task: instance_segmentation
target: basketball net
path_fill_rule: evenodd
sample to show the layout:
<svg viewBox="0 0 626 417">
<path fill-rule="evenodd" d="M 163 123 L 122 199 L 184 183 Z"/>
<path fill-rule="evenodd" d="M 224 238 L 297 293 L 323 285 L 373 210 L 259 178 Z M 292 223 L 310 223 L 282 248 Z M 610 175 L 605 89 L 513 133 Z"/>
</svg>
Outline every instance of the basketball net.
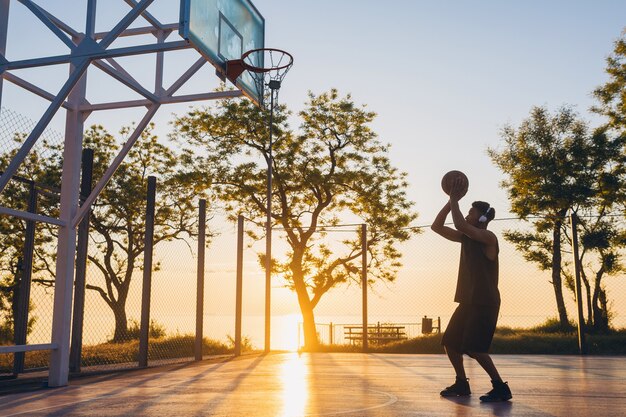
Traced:
<svg viewBox="0 0 626 417">
<path fill-rule="evenodd" d="M 293 65 L 293 59 L 292 55 L 285 51 L 278 49 L 270 48 L 252 49 L 243 54 L 240 60 L 229 61 L 227 67 L 227 78 L 233 82 L 246 70 L 254 83 L 260 106 L 265 109 L 273 109 L 277 102 L 278 94 L 282 81 L 287 73 Z"/>
</svg>

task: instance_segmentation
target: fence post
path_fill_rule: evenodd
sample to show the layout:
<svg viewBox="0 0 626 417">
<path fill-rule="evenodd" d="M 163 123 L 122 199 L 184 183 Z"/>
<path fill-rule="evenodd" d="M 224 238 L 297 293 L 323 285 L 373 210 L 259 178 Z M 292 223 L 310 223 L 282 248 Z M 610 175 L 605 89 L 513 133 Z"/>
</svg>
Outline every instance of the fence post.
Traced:
<svg viewBox="0 0 626 417">
<path fill-rule="evenodd" d="M 361 281 L 362 285 L 362 323 L 363 327 L 362 336 L 362 342 L 363 352 L 367 352 L 368 348 L 368 324 L 367 301 L 367 287 L 368 289 L 367 280 L 367 224 L 361 224 L 361 239 L 362 261 Z"/>
<path fill-rule="evenodd" d="M 78 227 L 77 250 L 75 275 L 75 294 L 74 299 L 69 368 L 71 372 L 80 372 L 82 347 L 86 277 L 86 272 L 88 249 L 88 242 L 91 210 L 89 210 L 84 217 Z M 81 205 L 91 192 L 92 184 L 93 159 L 94 153 L 93 149 L 83 149 L 82 156 L 82 169 L 80 199 L 81 199 Z"/>
<path fill-rule="evenodd" d="M 575 286 L 578 321 L 578 337 L 579 353 L 583 355 L 587 354 L 587 347 L 585 335 L 585 326 L 582 301 L 581 276 L 581 268 L 579 254 L 579 246 L 577 229 L 578 219 L 576 212 L 572 209 L 571 216 L 572 242 L 573 249 L 575 276 Z"/>
<path fill-rule="evenodd" d="M 146 212 L 145 236 L 144 241 L 144 257 L 142 295 L 141 321 L 140 328 L 139 354 L 138 367 L 148 367 L 148 345 L 149 337 L 150 315 L 151 282 L 152 274 L 153 237 L 154 231 L 155 196 L 156 196 L 156 177 L 149 175 L 148 181 Z"/>
<path fill-rule="evenodd" d="M 206 199 L 199 199 L 199 220 L 198 243 L 197 279 L 196 323 L 196 331 L 194 351 L 196 361 L 202 360 L 203 328 L 203 315 L 204 293 L 204 281 L 205 259 L 206 233 Z"/>
<path fill-rule="evenodd" d="M 333 345 L 333 324 L 334 323 L 330 322 L 329 327 L 329 345 Z"/>
<path fill-rule="evenodd" d="M 31 220 L 27 220 L 26 225 L 22 267 L 18 287 L 17 308 L 14 326 L 14 340 L 16 345 L 25 345 L 27 340 L 30 297 L 30 293 L 32 277 L 32 270 L 34 251 L 36 222 Z M 37 209 L 37 190 L 34 182 L 30 182 L 29 187 L 28 213 L 36 213 Z M 24 371 L 25 352 L 18 352 L 14 354 L 14 368 L 13 373 L 16 375 Z"/>
<path fill-rule="evenodd" d="M 241 355 L 241 345 L 242 337 L 241 333 L 242 319 L 242 279 L 243 257 L 243 245 L 244 223 L 244 219 L 243 215 L 238 215 L 237 232 L 237 250 L 236 289 L 236 304 L 235 327 L 235 339 L 234 354 L 237 356 Z"/>
</svg>

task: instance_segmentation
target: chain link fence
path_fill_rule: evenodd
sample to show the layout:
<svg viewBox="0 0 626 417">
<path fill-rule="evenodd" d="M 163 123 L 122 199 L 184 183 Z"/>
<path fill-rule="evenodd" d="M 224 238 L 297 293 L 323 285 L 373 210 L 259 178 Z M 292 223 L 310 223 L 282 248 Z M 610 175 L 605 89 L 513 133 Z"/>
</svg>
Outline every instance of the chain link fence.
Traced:
<svg viewBox="0 0 626 417">
<path fill-rule="evenodd" d="M 426 227 L 418 227 L 422 232 L 397 246 L 402 254 L 400 267 L 393 282 L 370 282 L 367 293 L 367 319 L 371 339 L 379 338 L 384 342 L 416 337 L 444 330 L 457 304 L 453 301 L 460 257 L 460 244 L 446 240 Z M 558 316 L 557 305 L 550 270 L 541 270 L 536 264 L 526 260 L 521 252 L 510 242 L 504 238 L 504 232 L 511 230 L 529 231 L 530 223 L 517 219 L 494 219 L 488 227 L 499 237 L 500 251 L 499 257 L 500 269 L 499 285 L 502 301 L 498 325 L 502 327 L 529 328 L 542 325 Z M 330 289 L 316 306 L 314 311 L 318 340 L 324 344 L 356 344 L 360 342 L 363 319 L 362 287 L 360 281 L 354 280 Z M 273 349 L 293 349 L 304 345 L 303 323 L 296 294 L 279 274 L 274 274 L 272 280 L 272 320 L 271 345 Z M 244 329 L 247 320 L 257 324 L 248 327 L 252 344 L 257 348 L 263 348 L 262 302 L 264 295 L 264 272 L 258 258 L 266 250 L 263 239 L 248 244 L 245 255 L 247 261 L 244 274 L 250 282 L 244 285 L 244 299 L 249 288 L 255 298 L 244 301 L 244 307 L 253 311 L 244 315 Z M 603 277 L 602 285 L 607 295 L 612 329 L 626 328 L 626 284 L 623 270 Z M 332 249 L 332 256 L 346 250 L 343 241 L 348 235 L 357 236 L 359 228 L 354 225 L 329 227 L 319 242 Z M 273 257 L 284 262 L 291 251 L 286 242 L 285 232 L 279 229 L 273 232 Z M 575 294 L 563 284 L 564 300 L 569 319 L 573 322 L 577 320 Z M 563 275 L 573 275 L 573 254 L 563 252 Z M 263 236 L 262 228 L 247 221 L 246 229 L 256 229 L 256 235 Z"/>
<path fill-rule="evenodd" d="M 368 332 L 372 344 L 417 337 L 444 329 L 456 305 L 453 301 L 459 258 L 459 245 L 444 239 L 426 227 L 417 227 L 422 232 L 397 246 L 403 257 L 393 282 L 372 282 L 367 289 L 367 320 L 371 328 Z M 196 296 L 199 248 L 196 236 L 160 243 L 153 250 L 154 270 L 151 277 L 148 357 L 150 365 L 193 360 L 196 335 Z M 111 305 L 97 288 L 105 290 L 111 283 L 93 261 L 104 256 L 92 240 L 98 238 L 92 233 L 89 248 L 90 260 L 87 271 L 80 371 L 133 368 L 139 366 L 143 284 L 142 255 L 135 260 L 137 266 L 128 280 L 128 293 L 120 308 Z M 211 233 L 205 254 L 202 355 L 233 355 L 236 336 L 237 258 L 237 226 L 217 218 L 209 221 Z M 525 260 L 522 254 L 502 236 L 505 230 L 528 230 L 528 223 L 517 219 L 496 219 L 489 224 L 500 241 L 500 288 L 502 299 L 499 326 L 532 327 L 558 315 L 550 273 Z M 257 237 L 245 236 L 242 258 L 242 285 L 241 338 L 244 349 L 263 349 L 265 333 L 265 275 L 261 262 L 265 249 L 263 227 L 246 220 L 245 229 Z M 362 336 L 363 293 L 358 273 L 344 283 L 325 292 L 313 310 L 318 338 L 322 344 L 358 345 Z M 295 350 L 303 345 L 302 315 L 296 294 L 280 273 L 274 273 L 271 284 L 271 348 L 277 350 Z M 33 274 L 30 290 L 26 344 L 50 343 L 53 302 L 53 251 L 36 253 L 37 272 Z M 4 251 L 2 259 L 2 291 L 0 308 L 1 344 L 7 346 L 15 344 L 15 289 L 23 271 L 17 266 L 22 250 Z M 624 271 L 603 277 L 613 328 L 626 328 L 626 285 Z M 328 258 L 351 251 L 345 239 L 358 239 L 360 225 L 341 225 L 319 230 L 315 237 L 316 245 L 323 244 Z M 16 150 L 15 134 L 32 128 L 33 122 L 3 108 L 0 114 L 0 148 L 5 156 Z M 3 228 L 1 237 L 8 247 L 24 241 L 26 222 L 2 214 Z M 286 262 L 291 252 L 284 230 L 274 229 L 272 255 L 280 262 Z M 42 196 L 39 212 L 53 214 L 59 183 L 41 183 Z M 44 369 L 49 366 L 47 350 L 25 353 L 23 372 Z M 15 353 L 1 353 L 0 358 L 0 375 L 15 375 Z M 1 202 L 8 207 L 26 211 L 27 188 L 11 192 L 21 198 Z M 571 320 L 577 318 L 573 292 L 564 288 L 565 303 Z M 61 134 L 47 131 L 46 140 L 52 145 L 63 143 Z M 22 172 L 27 183 L 41 180 L 26 170 Z M 564 253 L 565 269 L 571 273 L 571 261 Z M 54 236 L 54 230 L 38 230 L 36 234 Z M 56 240 L 48 240 L 41 247 L 53 248 Z"/>
<path fill-rule="evenodd" d="M 31 222 L 2 214 L 0 220 L 0 345 L 23 344 L 45 344 L 51 342 L 50 331 L 52 320 L 52 292 L 54 263 L 52 257 L 55 228 L 46 224 Z M 60 189 L 60 177 L 49 174 L 59 170 L 61 161 L 54 149 L 63 145 L 63 134 L 47 128 L 0 196 L 0 205 L 7 208 L 53 217 L 58 212 Z M 30 131 L 34 128 L 35 122 L 4 107 L 0 111 L 0 171 L 4 171 Z M 26 368 L 34 370 L 48 368 L 48 357 L 40 352 L 28 352 L 14 355 L 22 363 L 27 363 Z M 13 372 L 14 354 L 0 354 L 0 374 Z M 33 251 L 33 245 L 39 249 Z"/>
</svg>

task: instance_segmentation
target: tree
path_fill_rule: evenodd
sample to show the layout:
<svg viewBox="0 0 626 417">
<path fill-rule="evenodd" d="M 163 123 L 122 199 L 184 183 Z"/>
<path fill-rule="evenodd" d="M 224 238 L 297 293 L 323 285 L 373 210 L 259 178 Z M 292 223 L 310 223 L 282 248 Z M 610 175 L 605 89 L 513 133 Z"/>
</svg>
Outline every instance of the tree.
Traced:
<svg viewBox="0 0 626 417">
<path fill-rule="evenodd" d="M 32 192 L 36 195 L 38 206 L 37 213 L 52 217 L 58 216 L 58 195 L 48 191 L 51 186 L 58 189 L 60 182 L 60 165 L 56 164 L 55 159 L 49 151 L 49 145 L 44 139 L 43 146 L 32 150 L 20 166 L 12 181 L 10 181 L 0 195 L 0 205 L 22 211 L 28 211 L 28 203 Z M 24 259 L 27 221 L 13 216 L 1 215 L 0 220 L 0 341 L 13 342 L 15 322 L 17 313 L 20 286 L 24 271 Z M 39 223 L 35 229 L 31 282 L 46 286 L 54 285 L 54 258 L 50 253 L 55 240 L 52 232 L 54 228 L 49 225 Z M 18 149 L 0 155 L 0 170 L 4 170 L 16 153 Z M 25 133 L 15 131 L 13 139 L 16 145 L 21 145 L 26 137 Z M 27 335 L 32 330 L 36 317 L 30 316 L 27 323 Z M 34 310 L 34 304 L 29 302 L 28 311 Z"/>
<path fill-rule="evenodd" d="M 620 38 L 615 41 L 613 53 L 607 57 L 605 70 L 609 77 L 608 81 L 594 90 L 593 95 L 599 103 L 591 109 L 596 113 L 605 116 L 607 120 L 606 127 L 622 134 L 626 132 L 626 32 L 624 32 Z"/>
<path fill-rule="evenodd" d="M 582 248 L 580 260 L 582 266 L 581 277 L 586 289 L 587 305 L 587 327 L 598 334 L 608 332 L 611 316 L 608 294 L 603 284 L 603 278 L 625 271 L 622 262 L 622 250 L 626 245 L 626 231 L 623 216 L 614 216 L 613 209 L 623 201 L 622 195 L 624 186 L 623 176 L 626 156 L 623 151 L 626 141 L 626 137 L 609 138 L 604 127 L 597 130 L 593 136 L 588 151 L 587 167 L 590 181 L 593 185 L 593 195 L 586 201 L 573 209 L 579 214 L 582 231 L 580 240 Z M 569 279 L 568 286 L 573 288 L 573 282 Z"/>
<path fill-rule="evenodd" d="M 606 123 L 602 129 L 626 139 L 626 31 L 614 43 L 613 53 L 607 57 L 605 71 L 609 77 L 608 81 L 594 90 L 593 94 L 598 104 L 592 107 L 592 111 L 605 117 Z M 616 205 L 621 205 L 623 212 L 626 213 L 626 169 L 624 163 L 613 167 L 609 185 L 610 195 Z M 617 243 L 617 247 L 623 247 L 624 232 L 622 227 L 622 233 L 611 233 L 607 235 L 613 243 Z M 599 289 L 597 296 L 594 291 L 594 299 L 602 300 L 605 295 L 604 290 Z M 615 246 L 612 246 L 607 259 L 613 259 L 615 254 Z M 613 262 L 609 261 L 605 269 L 612 270 Z M 626 149 L 622 146 L 622 157 L 626 156 Z"/>
<path fill-rule="evenodd" d="M 401 255 L 393 245 L 409 238 L 414 231 L 406 227 L 417 217 L 405 195 L 407 186 L 406 175 L 393 167 L 387 153 L 390 146 L 382 144 L 369 126 L 375 115 L 354 103 L 350 95 L 341 98 L 335 89 L 317 96 L 310 93 L 306 108 L 299 113 L 302 123 L 299 135 L 287 125 L 289 113 L 284 106 L 275 109 L 273 130 L 276 141 L 270 157 L 267 112 L 262 111 L 247 101 L 224 100 L 215 107 L 192 111 L 175 121 L 176 136 L 197 147 L 187 149 L 185 160 L 191 174 L 204 188 L 212 187 L 226 204 L 233 220 L 239 212 L 262 224 L 266 211 L 266 167 L 270 162 L 273 168 L 272 223 L 284 229 L 290 249 L 284 262 L 272 258 L 272 268 L 284 278 L 286 285 L 296 293 L 303 320 L 305 348 L 314 350 L 318 344 L 315 327 L 314 310 L 326 292 L 340 285 L 360 281 L 361 244 L 359 233 L 343 240 L 345 252 L 341 254 L 322 243 L 321 226 L 338 225 L 345 216 L 355 216 L 368 225 L 367 247 L 370 261 L 368 267 L 369 284 L 379 281 L 392 282 L 395 278 Z M 264 266 L 264 257 L 259 255 L 260 265 Z"/>
<path fill-rule="evenodd" d="M 560 324 L 565 329 L 569 324 L 562 291 L 564 277 L 569 289 L 573 289 L 572 277 L 564 270 L 562 255 L 569 244 L 570 227 L 567 217 L 570 210 L 586 214 L 585 218 L 592 216 L 596 222 L 586 221 L 582 224 L 586 228 L 581 240 L 583 248 L 581 259 L 594 253 L 599 256 L 599 260 L 586 262 L 587 270 L 592 270 L 599 262 L 600 268 L 591 273 L 582 273 L 587 290 L 589 318 L 593 315 L 594 308 L 607 311 L 598 306 L 603 295 L 601 281 L 603 273 L 615 273 L 619 264 L 614 252 L 615 246 L 605 247 L 608 237 L 621 235 L 617 223 L 608 220 L 609 208 L 615 203 L 617 174 L 622 169 L 623 161 L 621 154 L 623 142 L 620 138 L 609 138 L 602 129 L 590 134 L 587 126 L 570 107 L 561 108 L 555 115 L 551 115 L 546 108 L 534 107 L 529 116 L 517 129 L 507 125 L 502 132 L 505 145 L 504 150 L 488 149 L 492 161 L 509 177 L 501 183 L 507 189 L 511 202 L 511 210 L 523 219 L 531 220 L 533 231 L 507 231 L 504 236 L 524 253 L 526 259 L 537 264 L 543 270 L 550 270 Z M 594 288 L 599 288 L 591 298 L 591 285 L 588 279 L 589 274 L 595 276 Z M 611 238 L 613 243 L 618 243 L 618 239 Z M 605 238 L 601 243 L 600 234 Z"/>
<path fill-rule="evenodd" d="M 583 217 L 581 223 L 583 231 L 581 235 L 582 250 L 580 256 L 582 268 L 581 278 L 586 290 L 587 328 L 596 333 L 607 333 L 610 329 L 610 323 L 612 316 L 609 299 L 603 280 L 605 276 L 614 276 L 624 271 L 621 251 L 626 245 L 626 239 L 623 222 L 613 217 L 592 215 Z M 573 290 L 573 282 L 570 278 L 567 285 Z M 589 262 L 584 259 L 590 257 Z"/>
<path fill-rule="evenodd" d="M 117 171 L 93 205 L 90 236 L 98 251 L 90 251 L 87 260 L 101 272 L 102 280 L 99 284 L 89 279 L 86 288 L 97 292 L 113 312 L 115 319 L 114 342 L 128 340 L 128 319 L 126 313 L 126 304 L 133 273 L 143 267 L 140 263 L 144 250 L 145 218 L 145 199 L 148 175 L 158 176 L 157 201 L 155 210 L 154 245 L 173 240 L 182 240 L 197 233 L 197 211 L 193 201 L 204 195 L 191 189 L 179 173 L 176 153 L 159 142 L 150 125 L 143 132 Z M 94 178 L 100 178 L 110 163 L 118 147 L 114 138 L 101 126 L 92 126 L 84 134 L 84 146 L 94 150 Z M 131 128 L 123 128 L 121 134 L 126 135 Z"/>
</svg>

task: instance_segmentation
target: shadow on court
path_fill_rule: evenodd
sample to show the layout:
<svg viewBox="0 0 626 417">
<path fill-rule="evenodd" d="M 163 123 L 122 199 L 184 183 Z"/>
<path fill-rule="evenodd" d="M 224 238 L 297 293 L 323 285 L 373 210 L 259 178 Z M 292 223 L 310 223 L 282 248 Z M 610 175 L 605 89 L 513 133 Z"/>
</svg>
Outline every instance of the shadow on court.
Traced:
<svg viewBox="0 0 626 417">
<path fill-rule="evenodd" d="M 315 354 L 277 353 L 268 355 L 257 355 L 219 362 L 201 362 L 74 379 L 67 387 L 6 394 L 0 397 L 0 416 L 256 416 L 448 416 L 623 416 L 626 409 L 626 394 L 623 389 L 623 382 L 626 378 L 626 362 L 623 357 L 605 357 L 494 355 L 494 360 L 513 391 L 512 402 L 481 404 L 477 397 L 491 389 L 489 379 L 472 359 L 465 360 L 473 396 L 462 398 L 441 398 L 438 392 L 453 380 L 454 375 L 444 355 L 421 355 L 322 353 Z"/>
</svg>

